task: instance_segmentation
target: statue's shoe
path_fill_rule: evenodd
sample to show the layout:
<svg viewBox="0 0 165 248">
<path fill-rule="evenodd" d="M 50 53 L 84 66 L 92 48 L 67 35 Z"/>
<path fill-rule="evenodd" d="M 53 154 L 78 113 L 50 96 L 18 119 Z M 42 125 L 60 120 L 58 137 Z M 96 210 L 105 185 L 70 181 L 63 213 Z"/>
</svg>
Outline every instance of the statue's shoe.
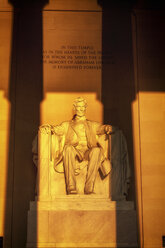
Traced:
<svg viewBox="0 0 165 248">
<path fill-rule="evenodd" d="M 84 192 L 84 194 L 95 194 L 94 191 L 94 185 L 85 185 Z"/>
<path fill-rule="evenodd" d="M 67 193 L 70 194 L 77 194 L 77 190 L 71 190 Z"/>
<path fill-rule="evenodd" d="M 95 194 L 95 192 L 93 190 L 89 191 L 91 190 L 84 190 L 84 194 Z"/>
<path fill-rule="evenodd" d="M 70 187 L 67 191 L 68 194 L 77 194 L 77 190 L 73 187 Z"/>
</svg>

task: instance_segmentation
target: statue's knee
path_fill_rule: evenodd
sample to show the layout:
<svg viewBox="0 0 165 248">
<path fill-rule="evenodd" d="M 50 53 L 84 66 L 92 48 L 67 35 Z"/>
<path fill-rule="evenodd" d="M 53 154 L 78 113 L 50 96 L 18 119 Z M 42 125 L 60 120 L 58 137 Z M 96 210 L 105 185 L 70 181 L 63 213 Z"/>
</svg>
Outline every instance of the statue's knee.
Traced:
<svg viewBox="0 0 165 248">
<path fill-rule="evenodd" d="M 96 156 L 100 154 L 101 150 L 101 148 L 97 147 L 93 147 L 90 152 L 89 156 Z"/>
<path fill-rule="evenodd" d="M 100 152 L 101 150 L 101 148 L 99 147 L 93 147 L 92 150 L 94 152 Z"/>
</svg>

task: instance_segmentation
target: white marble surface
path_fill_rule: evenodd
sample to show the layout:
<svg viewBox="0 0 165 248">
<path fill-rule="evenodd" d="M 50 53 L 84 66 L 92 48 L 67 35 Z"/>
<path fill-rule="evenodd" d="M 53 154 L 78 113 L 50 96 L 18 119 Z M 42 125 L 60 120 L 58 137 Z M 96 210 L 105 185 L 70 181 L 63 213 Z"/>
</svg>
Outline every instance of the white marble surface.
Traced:
<svg viewBox="0 0 165 248">
<path fill-rule="evenodd" d="M 66 196 L 59 196 L 52 200 L 47 198 L 43 199 L 43 201 L 39 201 L 33 202 L 30 203 L 30 210 L 115 210 L 134 210 L 134 203 L 131 201 L 119 201 L 121 202 L 112 201 L 109 199 L 96 195 L 89 196 L 83 195 L 68 195 Z"/>
<path fill-rule="evenodd" d="M 51 201 L 48 199 L 44 201 L 39 201 L 31 202 L 30 206 L 30 210 L 28 214 L 28 224 L 27 247 L 69 247 L 133 247 L 137 247 L 136 213 L 133 202 L 119 202 L 111 201 L 108 199 L 94 195 L 93 197 L 78 195 L 75 196 L 71 196 L 59 197 Z"/>
</svg>

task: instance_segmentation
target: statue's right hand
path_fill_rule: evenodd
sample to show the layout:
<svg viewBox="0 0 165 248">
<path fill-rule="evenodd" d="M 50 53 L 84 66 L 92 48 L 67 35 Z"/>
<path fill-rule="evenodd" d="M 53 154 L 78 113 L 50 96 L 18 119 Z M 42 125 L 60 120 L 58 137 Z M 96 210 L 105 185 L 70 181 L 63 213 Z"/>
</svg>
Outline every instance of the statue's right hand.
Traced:
<svg viewBox="0 0 165 248">
<path fill-rule="evenodd" d="M 52 129 L 52 126 L 49 124 L 43 124 L 45 125 L 41 125 L 39 128 L 39 131 L 46 134 L 50 134 Z"/>
</svg>

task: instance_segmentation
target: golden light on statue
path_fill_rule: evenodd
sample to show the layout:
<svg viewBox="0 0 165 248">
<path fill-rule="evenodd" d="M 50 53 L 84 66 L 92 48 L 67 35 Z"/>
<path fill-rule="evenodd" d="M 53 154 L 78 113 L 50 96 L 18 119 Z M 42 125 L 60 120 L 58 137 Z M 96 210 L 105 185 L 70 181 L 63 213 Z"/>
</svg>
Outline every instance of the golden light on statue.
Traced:
<svg viewBox="0 0 165 248">
<path fill-rule="evenodd" d="M 52 93 L 46 92 L 43 100 L 40 106 L 41 125 L 42 124 L 47 123 L 55 125 L 60 123 L 65 120 L 70 120 L 73 116 L 74 112 L 73 107 L 73 102 L 75 98 L 81 96 L 83 97 L 87 100 L 88 104 L 88 109 L 86 114 L 88 119 L 94 120 L 99 122 L 102 123 L 103 121 L 103 107 L 101 102 L 98 98 L 98 97 L 97 93 L 93 92 L 69 92 L 71 93 L 66 92 Z"/>
</svg>

